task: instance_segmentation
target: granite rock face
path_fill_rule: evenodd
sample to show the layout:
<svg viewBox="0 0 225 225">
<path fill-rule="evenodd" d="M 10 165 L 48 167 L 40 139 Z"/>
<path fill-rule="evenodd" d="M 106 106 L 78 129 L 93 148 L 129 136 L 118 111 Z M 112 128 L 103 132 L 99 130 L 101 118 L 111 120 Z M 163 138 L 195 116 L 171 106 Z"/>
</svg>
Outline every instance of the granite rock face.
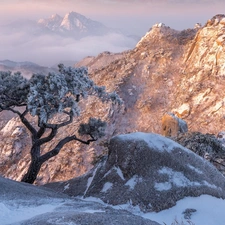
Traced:
<svg viewBox="0 0 225 225">
<path fill-rule="evenodd" d="M 105 202 L 114 205 L 129 204 L 140 207 L 143 212 L 155 211 L 157 212 L 174 206 L 178 200 L 188 196 L 199 196 L 203 194 L 211 195 L 220 198 L 225 198 L 224 190 L 225 188 L 225 179 L 217 169 L 204 159 L 170 139 L 153 133 L 133 133 L 129 134 L 115 136 L 110 140 L 108 157 L 104 159 L 85 175 L 65 182 L 47 184 L 46 186 L 55 190 L 61 192 L 74 196 L 93 197 L 99 198 Z"/>
</svg>

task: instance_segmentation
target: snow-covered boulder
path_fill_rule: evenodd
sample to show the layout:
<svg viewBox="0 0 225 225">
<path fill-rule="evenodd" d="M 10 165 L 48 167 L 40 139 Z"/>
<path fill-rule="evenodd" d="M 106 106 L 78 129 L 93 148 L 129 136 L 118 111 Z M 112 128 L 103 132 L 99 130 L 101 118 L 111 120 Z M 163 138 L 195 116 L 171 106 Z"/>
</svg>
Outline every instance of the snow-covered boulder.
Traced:
<svg viewBox="0 0 225 225">
<path fill-rule="evenodd" d="M 99 198 L 105 202 L 113 205 L 117 205 L 129 203 L 134 206 L 138 206 L 143 212 L 152 211 L 159 211 L 174 206 L 178 200 L 182 199 L 187 196 L 199 196 L 203 194 L 211 195 L 220 198 L 225 198 L 225 178 L 209 163 L 194 153 L 175 142 L 167 138 L 157 134 L 149 133 L 133 133 L 129 134 L 121 135 L 116 136 L 110 140 L 108 157 L 95 166 L 90 172 L 83 176 L 65 182 L 48 184 L 47 186 L 57 190 L 74 196 L 93 197 Z"/>
</svg>

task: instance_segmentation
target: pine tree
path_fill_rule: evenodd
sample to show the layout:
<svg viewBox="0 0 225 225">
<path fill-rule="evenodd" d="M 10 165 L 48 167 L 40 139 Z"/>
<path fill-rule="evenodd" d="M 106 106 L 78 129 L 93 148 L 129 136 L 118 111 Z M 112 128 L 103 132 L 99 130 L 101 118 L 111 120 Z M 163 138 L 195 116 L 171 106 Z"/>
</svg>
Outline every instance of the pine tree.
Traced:
<svg viewBox="0 0 225 225">
<path fill-rule="evenodd" d="M 41 155 L 41 147 L 46 143 L 53 140 L 60 128 L 64 127 L 73 122 L 73 118 L 80 115 L 80 110 L 79 103 L 81 99 L 85 99 L 90 95 L 96 96 L 103 102 L 111 101 L 114 104 L 119 104 L 123 103 L 116 93 L 108 93 L 105 91 L 105 87 L 98 87 L 88 76 L 87 69 L 83 67 L 79 68 L 65 67 L 62 63 L 59 66 L 59 73 L 49 73 L 48 75 L 38 74 L 34 74 L 29 80 L 23 77 L 20 72 L 12 74 L 11 72 L 0 72 L 0 111 L 7 110 L 17 114 L 22 122 L 31 133 L 32 145 L 30 152 L 31 156 L 31 161 L 27 172 L 22 179 L 22 182 L 33 183 L 36 179 L 41 167 L 44 162 L 57 155 L 65 144 L 71 141 L 78 141 L 84 144 L 89 144 L 94 141 L 103 136 L 105 131 L 106 123 L 97 118 L 90 118 L 87 124 L 81 124 L 77 132 L 81 135 L 89 135 L 89 140 L 83 140 L 79 138 L 75 134 L 64 138 L 59 141 L 54 148 Z M 52 123 L 52 118 L 59 114 L 65 116 L 66 120 L 60 123 Z M 37 123 L 35 127 L 28 118 L 29 114 L 37 118 Z M 17 108 L 23 108 L 22 112 Z"/>
</svg>

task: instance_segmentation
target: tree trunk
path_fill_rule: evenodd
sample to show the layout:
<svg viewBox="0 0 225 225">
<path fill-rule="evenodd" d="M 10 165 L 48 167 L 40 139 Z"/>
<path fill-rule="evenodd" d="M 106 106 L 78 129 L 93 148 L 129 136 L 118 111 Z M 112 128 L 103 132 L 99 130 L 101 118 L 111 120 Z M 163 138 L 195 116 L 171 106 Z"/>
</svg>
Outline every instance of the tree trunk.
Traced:
<svg viewBox="0 0 225 225">
<path fill-rule="evenodd" d="M 35 140 L 33 140 L 33 145 L 30 152 L 31 154 L 31 162 L 27 171 L 27 172 L 23 177 L 21 181 L 24 182 L 28 183 L 33 184 L 36 179 L 41 167 L 43 163 L 40 159 L 40 145 L 37 145 Z"/>
<path fill-rule="evenodd" d="M 86 141 L 84 141 L 76 137 L 76 135 L 72 135 L 61 140 L 53 149 L 41 156 L 40 151 L 40 144 L 44 144 L 39 140 L 39 142 L 38 144 L 36 139 L 33 140 L 33 144 L 34 143 L 31 149 L 31 162 L 29 166 L 28 171 L 23 177 L 21 181 L 24 182 L 28 183 L 33 184 L 36 179 L 39 172 L 41 168 L 42 164 L 51 158 L 57 155 L 65 144 L 71 141 L 75 140 L 88 145 L 92 142 L 96 140 L 94 139 L 90 139 Z M 41 139 L 43 140 L 47 139 L 45 138 Z"/>
<path fill-rule="evenodd" d="M 24 175 L 21 181 L 24 182 L 28 183 L 33 184 L 36 179 L 41 167 L 42 163 L 39 158 L 38 156 L 37 158 L 32 160 L 29 166 L 28 172 Z"/>
</svg>

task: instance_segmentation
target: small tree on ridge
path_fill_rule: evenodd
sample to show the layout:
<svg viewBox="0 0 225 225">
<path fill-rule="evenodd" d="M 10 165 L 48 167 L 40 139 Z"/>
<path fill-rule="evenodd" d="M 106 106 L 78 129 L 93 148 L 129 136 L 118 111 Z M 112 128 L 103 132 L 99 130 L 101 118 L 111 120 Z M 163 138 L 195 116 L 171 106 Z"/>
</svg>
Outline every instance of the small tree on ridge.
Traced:
<svg viewBox="0 0 225 225">
<path fill-rule="evenodd" d="M 46 76 L 41 74 L 35 74 L 28 80 L 22 76 L 19 72 L 13 74 L 10 72 L 0 72 L 0 111 L 7 110 L 12 112 L 18 115 L 21 121 L 31 133 L 32 145 L 30 152 L 31 160 L 27 173 L 22 177 L 22 182 L 33 183 L 36 179 L 41 167 L 44 162 L 57 155 L 65 144 L 71 141 L 78 141 L 84 144 L 89 144 L 94 141 L 103 136 L 105 131 L 106 123 L 101 121 L 100 119 L 90 118 L 88 124 L 81 124 L 77 132 L 81 135 L 88 135 L 90 139 L 86 140 L 79 139 L 75 134 L 64 138 L 59 141 L 54 148 L 41 155 L 41 147 L 46 143 L 50 141 L 54 138 L 61 127 L 64 127 L 73 122 L 74 117 L 80 115 L 80 109 L 79 104 L 80 100 L 85 98 L 90 95 L 95 95 L 102 101 L 112 101 L 113 104 L 119 104 L 122 102 L 116 93 L 107 93 L 104 87 L 97 86 L 88 76 L 86 68 L 77 68 L 65 67 L 61 63 L 59 66 L 59 73 L 50 73 Z M 66 116 L 64 122 L 53 123 L 52 118 L 59 114 Z M 37 121 L 36 128 L 32 124 L 27 117 L 29 114 L 37 117 Z M 23 108 L 22 112 L 18 108 Z"/>
</svg>

